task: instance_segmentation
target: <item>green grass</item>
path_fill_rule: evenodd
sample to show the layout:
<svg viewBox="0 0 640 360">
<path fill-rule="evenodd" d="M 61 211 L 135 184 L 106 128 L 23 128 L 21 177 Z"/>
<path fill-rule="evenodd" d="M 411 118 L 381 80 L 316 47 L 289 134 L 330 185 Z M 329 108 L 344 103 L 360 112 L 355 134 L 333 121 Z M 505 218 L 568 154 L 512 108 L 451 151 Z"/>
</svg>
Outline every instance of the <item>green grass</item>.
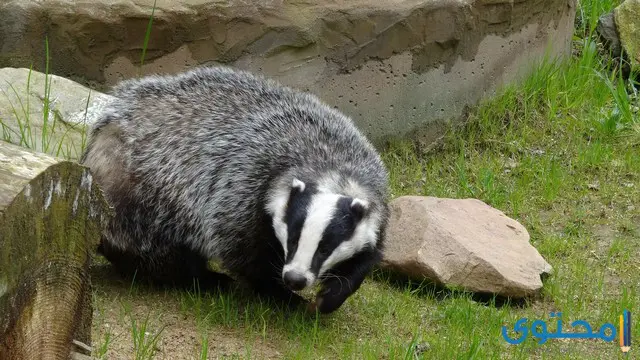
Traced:
<svg viewBox="0 0 640 360">
<path fill-rule="evenodd" d="M 140 62 L 139 70 L 140 72 L 144 63 L 149 41 L 153 23 L 156 8 L 157 2 L 158 1 L 154 0 L 154 2 L 149 20 L 147 26 L 145 33 L 145 35 L 142 48 Z"/>
<path fill-rule="evenodd" d="M 148 313 L 143 321 L 139 322 L 136 318 L 131 317 L 131 334 L 133 341 L 136 360 L 152 359 L 155 352 L 157 344 L 163 329 L 161 329 L 154 334 L 148 333 L 149 315 Z"/>
</svg>

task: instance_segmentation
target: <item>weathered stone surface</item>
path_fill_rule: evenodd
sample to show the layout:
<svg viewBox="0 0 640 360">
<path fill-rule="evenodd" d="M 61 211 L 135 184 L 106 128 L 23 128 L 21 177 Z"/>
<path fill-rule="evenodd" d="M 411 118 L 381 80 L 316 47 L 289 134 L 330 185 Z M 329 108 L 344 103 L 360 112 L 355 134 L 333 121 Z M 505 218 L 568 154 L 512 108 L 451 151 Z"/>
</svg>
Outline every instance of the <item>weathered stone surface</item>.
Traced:
<svg viewBox="0 0 640 360">
<path fill-rule="evenodd" d="M 631 62 L 632 68 L 639 69 L 640 65 L 640 0 L 627 0 L 613 10 L 616 24 L 620 37 L 621 44 L 629 58 Z"/>
<path fill-rule="evenodd" d="M 476 199 L 449 199 L 415 196 L 404 196 L 393 200 L 391 204 L 391 216 L 387 246 L 382 267 L 419 279 L 427 278 L 439 284 L 456 286 L 479 293 L 490 293 L 516 298 L 525 297 L 536 293 L 542 288 L 541 274 L 551 272 L 552 268 L 529 242 L 529 234 L 523 226 L 503 213 Z"/>
<path fill-rule="evenodd" d="M 616 57 L 621 55 L 622 51 L 622 47 L 620 43 L 620 40 L 615 21 L 613 12 L 611 12 L 600 16 L 596 29 L 596 30 L 602 39 L 605 45 L 611 53 L 611 55 Z"/>
<path fill-rule="evenodd" d="M 111 96 L 100 93 L 67 79 L 54 75 L 46 76 L 42 73 L 24 68 L 2 68 L 0 72 L 0 139 L 55 156 L 77 159 L 80 155 L 83 142 L 87 140 L 83 134 L 87 126 L 93 123 Z"/>
<path fill-rule="evenodd" d="M 514 81 L 548 50 L 551 56 L 569 54 L 575 14 L 575 0 L 395 0 L 269 1 L 158 0 L 142 74 L 179 71 L 198 64 L 223 63 L 262 73 L 293 86 L 311 91 L 352 116 L 360 128 L 376 142 L 388 136 L 413 135 L 427 143 L 433 140 L 435 124 L 442 120 L 458 118 L 471 105 L 504 83 Z M 119 0 L 83 1 L 58 0 L 38 1 L 6 0 L 0 7 L 0 66 L 28 67 L 31 63 L 41 72 L 44 65 L 44 38 L 48 35 L 52 73 L 74 79 L 80 78 L 102 85 L 112 85 L 119 80 L 137 75 L 145 33 L 154 0 Z"/>
</svg>

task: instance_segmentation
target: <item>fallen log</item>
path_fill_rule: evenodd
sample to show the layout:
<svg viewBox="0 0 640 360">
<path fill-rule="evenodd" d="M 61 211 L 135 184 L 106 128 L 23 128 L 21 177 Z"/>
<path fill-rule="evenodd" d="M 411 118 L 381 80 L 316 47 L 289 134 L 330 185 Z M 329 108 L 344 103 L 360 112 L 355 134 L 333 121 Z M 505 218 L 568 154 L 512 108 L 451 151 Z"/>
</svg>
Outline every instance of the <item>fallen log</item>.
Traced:
<svg viewBox="0 0 640 360">
<path fill-rule="evenodd" d="M 92 313 L 89 267 L 103 227 L 112 213 L 88 169 L 74 162 L 66 161 L 0 141 L 0 359 L 24 360 L 47 359 L 69 359 L 78 354 L 87 354 L 86 348 L 90 346 Z"/>
</svg>

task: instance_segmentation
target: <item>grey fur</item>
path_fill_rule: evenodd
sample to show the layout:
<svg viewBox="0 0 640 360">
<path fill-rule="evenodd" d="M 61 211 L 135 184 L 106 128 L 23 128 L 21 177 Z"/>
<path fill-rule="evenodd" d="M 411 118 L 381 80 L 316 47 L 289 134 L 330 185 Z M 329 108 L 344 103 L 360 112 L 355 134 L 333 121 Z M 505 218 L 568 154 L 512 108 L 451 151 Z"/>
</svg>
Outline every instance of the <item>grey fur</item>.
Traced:
<svg viewBox="0 0 640 360">
<path fill-rule="evenodd" d="M 265 207 L 271 190 L 290 186 L 294 177 L 306 182 L 315 182 L 334 192 L 367 200 L 371 205 L 370 212 L 380 217 L 379 239 L 376 247 L 381 250 L 387 218 L 387 172 L 378 154 L 369 142 L 356 128 L 348 117 L 326 105 L 313 95 L 285 87 L 271 80 L 242 71 L 224 67 L 201 67 L 176 75 L 152 76 L 124 81 L 112 90 L 116 100 L 109 105 L 93 128 L 87 149 L 81 161 L 91 169 L 95 178 L 118 213 L 104 236 L 104 242 L 115 250 L 143 258 L 150 273 L 167 266 L 166 259 L 181 262 L 175 248 L 189 249 L 207 259 L 220 258 L 225 268 L 249 279 L 270 267 L 282 267 L 281 249 L 275 249 L 273 228 Z"/>
</svg>

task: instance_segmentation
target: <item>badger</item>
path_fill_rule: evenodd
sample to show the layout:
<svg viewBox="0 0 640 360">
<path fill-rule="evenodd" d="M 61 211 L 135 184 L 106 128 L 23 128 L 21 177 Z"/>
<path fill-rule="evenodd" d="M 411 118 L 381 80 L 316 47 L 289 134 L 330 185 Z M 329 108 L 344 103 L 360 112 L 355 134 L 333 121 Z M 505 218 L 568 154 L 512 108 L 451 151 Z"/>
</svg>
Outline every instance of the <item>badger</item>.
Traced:
<svg viewBox="0 0 640 360">
<path fill-rule="evenodd" d="M 295 89 L 264 76 L 227 66 L 201 66 L 175 74 L 154 74 L 122 81 L 110 91 L 113 98 L 90 129 L 88 142 L 80 162 L 89 168 L 115 213 L 104 230 L 98 250 L 114 267 L 125 273 L 133 273 L 163 284 L 189 284 L 196 280 L 202 285 L 223 286 L 231 281 L 242 280 L 258 293 L 297 306 L 302 304 L 323 314 L 335 311 L 355 292 L 382 257 L 388 216 L 387 188 L 389 176 L 379 153 L 348 117 L 309 92 Z M 217 260 L 227 273 L 213 270 L 208 264 Z M 305 290 L 313 291 L 313 301 L 308 301 L 300 294 Z"/>
</svg>

